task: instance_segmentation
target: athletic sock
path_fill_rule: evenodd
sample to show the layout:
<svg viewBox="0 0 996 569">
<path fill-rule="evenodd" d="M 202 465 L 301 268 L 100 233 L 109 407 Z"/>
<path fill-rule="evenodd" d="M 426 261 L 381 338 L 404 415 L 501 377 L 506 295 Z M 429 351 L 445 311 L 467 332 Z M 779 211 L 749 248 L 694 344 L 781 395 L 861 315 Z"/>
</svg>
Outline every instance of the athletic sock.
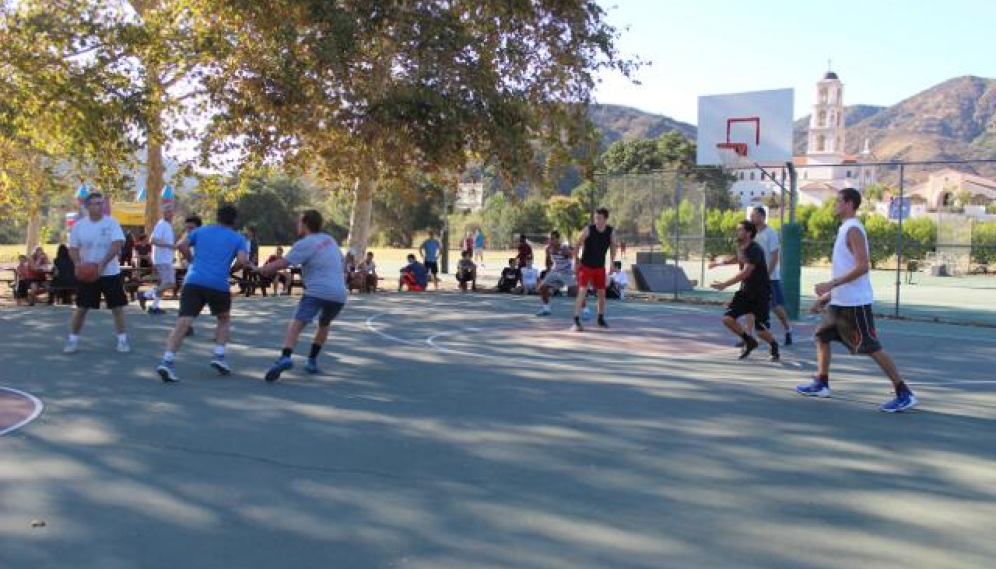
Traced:
<svg viewBox="0 0 996 569">
<path fill-rule="evenodd" d="M 155 309 L 159 309 L 161 298 L 159 295 L 153 292 L 153 296 L 152 301 L 153 299 L 152 308 Z"/>
<path fill-rule="evenodd" d="M 740 336 L 743 340 L 748 342 L 751 340 L 751 336 L 746 332 L 742 332 L 740 335 Z"/>
<path fill-rule="evenodd" d="M 224 357 L 225 353 L 225 345 L 221 344 L 219 344 L 215 346 L 214 350 L 214 354 L 215 356 Z"/>
<path fill-rule="evenodd" d="M 68 341 L 71 343 L 77 343 L 79 339 L 79 335 L 77 334 L 69 334 L 68 337 Z"/>
<path fill-rule="evenodd" d="M 829 386 L 829 378 L 827 374 L 818 374 L 815 378 L 824 384 L 824 385 Z"/>
<path fill-rule="evenodd" d="M 127 340 L 127 334 L 125 333 L 119 333 L 118 335 L 117 333 L 117 338 L 118 342 L 126 342 Z"/>
<path fill-rule="evenodd" d="M 316 359 L 319 354 L 322 348 L 321 344 L 312 343 L 310 348 L 309 357 L 311 359 Z"/>
<path fill-rule="evenodd" d="M 281 353 L 282 357 L 291 357 L 293 350 L 294 349 L 286 347 L 284 348 L 283 348 Z"/>
<path fill-rule="evenodd" d="M 895 391 L 898 396 L 911 393 L 910 388 L 906 385 L 904 381 L 900 381 L 900 383 L 896 386 Z"/>
<path fill-rule="evenodd" d="M 174 361 L 175 357 L 175 352 L 170 351 L 166 351 L 164 354 L 163 359 L 164 362 L 171 363 Z"/>
</svg>

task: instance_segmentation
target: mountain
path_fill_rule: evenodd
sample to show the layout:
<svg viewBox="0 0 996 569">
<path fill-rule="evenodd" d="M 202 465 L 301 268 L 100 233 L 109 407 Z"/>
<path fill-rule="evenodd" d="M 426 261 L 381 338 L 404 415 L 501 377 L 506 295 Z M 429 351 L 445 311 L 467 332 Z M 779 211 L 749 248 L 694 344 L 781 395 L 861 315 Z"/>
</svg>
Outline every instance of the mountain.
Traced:
<svg viewBox="0 0 996 569">
<path fill-rule="evenodd" d="M 875 157 L 879 160 L 915 161 L 946 160 L 996 159 L 996 79 L 965 76 L 946 81 L 889 107 L 854 106 L 845 108 L 846 141 L 844 150 L 856 155 L 863 148 L 866 138 Z M 808 116 L 795 122 L 794 148 L 797 154 L 804 153 L 809 120 Z M 958 165 L 959 169 L 972 170 L 984 176 L 996 177 L 996 164 Z"/>
<path fill-rule="evenodd" d="M 626 106 L 596 104 L 589 107 L 589 115 L 592 121 L 603 132 L 603 148 L 619 140 L 629 141 L 641 139 L 652 139 L 671 131 L 677 130 L 690 139 L 694 140 L 697 135 L 696 126 L 661 115 L 650 113 Z"/>
</svg>

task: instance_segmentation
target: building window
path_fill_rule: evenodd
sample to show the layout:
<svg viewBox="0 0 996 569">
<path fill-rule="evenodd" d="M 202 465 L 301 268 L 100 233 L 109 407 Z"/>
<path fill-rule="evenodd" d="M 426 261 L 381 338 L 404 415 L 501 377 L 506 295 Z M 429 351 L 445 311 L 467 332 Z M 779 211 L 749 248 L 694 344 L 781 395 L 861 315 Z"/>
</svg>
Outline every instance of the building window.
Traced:
<svg viewBox="0 0 996 569">
<path fill-rule="evenodd" d="M 750 174 L 750 179 L 751 181 L 755 180 L 755 174 L 756 173 L 752 172 Z M 753 195 L 753 192 L 750 194 Z"/>
<path fill-rule="evenodd" d="M 852 172 L 849 170 L 847 170 L 846 173 L 846 178 L 851 178 L 852 176 Z"/>
<path fill-rule="evenodd" d="M 739 174 L 739 178 L 740 180 L 744 180 L 745 175 L 743 171 L 742 170 Z"/>
</svg>

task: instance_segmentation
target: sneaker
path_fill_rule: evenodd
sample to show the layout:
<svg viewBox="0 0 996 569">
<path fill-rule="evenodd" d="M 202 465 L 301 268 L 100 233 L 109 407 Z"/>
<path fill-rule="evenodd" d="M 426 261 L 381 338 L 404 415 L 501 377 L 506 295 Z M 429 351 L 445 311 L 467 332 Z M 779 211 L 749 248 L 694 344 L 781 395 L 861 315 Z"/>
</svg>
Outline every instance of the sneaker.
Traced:
<svg viewBox="0 0 996 569">
<path fill-rule="evenodd" d="M 575 318 L 574 323 L 571 329 L 571 331 L 576 332 L 582 332 L 583 330 L 583 326 L 582 326 L 579 318 Z"/>
<path fill-rule="evenodd" d="M 63 353 L 68 354 L 76 353 L 78 350 L 78 342 L 67 341 L 63 349 Z"/>
<path fill-rule="evenodd" d="M 306 363 L 303 368 L 307 373 L 312 374 L 316 374 L 321 373 L 317 363 L 317 359 L 313 358 L 308 358 Z"/>
<path fill-rule="evenodd" d="M 549 316 L 552 312 L 548 309 L 544 308 L 538 312 L 537 311 L 536 316 L 541 317 Z"/>
<path fill-rule="evenodd" d="M 738 358 L 742 360 L 748 357 L 751 352 L 759 346 L 757 340 L 749 336 L 748 339 L 744 341 L 744 345 Z"/>
<path fill-rule="evenodd" d="M 784 346 L 788 346 L 792 345 L 793 341 L 792 332 L 787 332 L 785 333 L 784 342 Z"/>
<path fill-rule="evenodd" d="M 224 355 L 215 355 L 210 362 L 210 366 L 216 370 L 220 375 L 226 376 L 231 373 L 231 369 L 226 360 Z"/>
<path fill-rule="evenodd" d="M 902 412 L 914 408 L 918 403 L 915 394 L 911 391 L 907 391 L 902 394 L 887 402 L 880 406 L 879 410 L 884 412 L 891 413 Z"/>
<path fill-rule="evenodd" d="M 163 361 L 157 366 L 156 371 L 164 383 L 178 382 L 179 379 L 175 371 L 174 363 Z"/>
<path fill-rule="evenodd" d="M 585 307 L 582 312 L 582 320 L 585 321 L 589 321 L 591 318 L 591 312 L 589 308 Z"/>
<path fill-rule="evenodd" d="M 146 311 L 151 315 L 161 315 L 166 314 L 166 310 L 156 307 L 151 307 Z"/>
<path fill-rule="evenodd" d="M 264 377 L 265 381 L 270 382 L 278 380 L 282 372 L 292 369 L 293 365 L 291 357 L 286 356 L 282 356 L 269 368 Z"/>
<path fill-rule="evenodd" d="M 823 398 L 829 398 L 831 393 L 829 386 L 821 380 L 814 378 L 812 382 L 808 384 L 798 385 L 796 388 L 797 393 L 802 395 Z"/>
<path fill-rule="evenodd" d="M 740 340 L 733 345 L 738 348 L 743 348 L 744 346 L 745 345 L 743 340 Z"/>
<path fill-rule="evenodd" d="M 769 361 L 776 362 L 780 361 L 780 355 L 779 346 L 776 344 L 772 344 L 770 347 L 770 352 Z"/>
<path fill-rule="evenodd" d="M 122 353 L 129 353 L 131 350 L 129 343 L 125 340 L 119 340 L 117 344 L 117 349 L 116 347 L 117 352 Z"/>
<path fill-rule="evenodd" d="M 609 328 L 609 326 L 604 318 L 604 317 L 605 316 L 599 315 L 597 319 L 597 325 L 601 328 L 605 328 L 605 329 Z"/>
</svg>

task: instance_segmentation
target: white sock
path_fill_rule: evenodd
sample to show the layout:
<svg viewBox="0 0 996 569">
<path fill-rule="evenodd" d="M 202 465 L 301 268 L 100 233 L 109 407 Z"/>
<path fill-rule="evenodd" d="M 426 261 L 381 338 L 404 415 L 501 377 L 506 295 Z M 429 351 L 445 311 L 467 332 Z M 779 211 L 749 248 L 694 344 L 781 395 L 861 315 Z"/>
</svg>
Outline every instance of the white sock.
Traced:
<svg viewBox="0 0 996 569">
<path fill-rule="evenodd" d="M 79 339 L 79 335 L 70 333 L 68 336 L 68 342 L 73 344 L 77 343 Z"/>
<path fill-rule="evenodd" d="M 164 351 L 163 361 L 170 363 L 174 361 L 175 357 L 175 352 L 169 351 Z"/>
<path fill-rule="evenodd" d="M 127 341 L 127 337 L 126 333 L 119 333 L 118 335 L 117 333 L 117 338 L 118 342 L 125 342 Z"/>
<path fill-rule="evenodd" d="M 548 303 L 544 303 L 542 306 L 543 310 L 545 311 L 549 311 L 550 309 L 550 307 Z"/>
<path fill-rule="evenodd" d="M 153 294 L 153 302 L 152 306 L 154 309 L 158 309 L 160 304 L 161 299 L 162 298 L 154 293 Z"/>
<path fill-rule="evenodd" d="M 221 344 L 219 344 L 215 346 L 214 351 L 214 355 L 223 357 L 225 354 L 225 345 Z"/>
</svg>

